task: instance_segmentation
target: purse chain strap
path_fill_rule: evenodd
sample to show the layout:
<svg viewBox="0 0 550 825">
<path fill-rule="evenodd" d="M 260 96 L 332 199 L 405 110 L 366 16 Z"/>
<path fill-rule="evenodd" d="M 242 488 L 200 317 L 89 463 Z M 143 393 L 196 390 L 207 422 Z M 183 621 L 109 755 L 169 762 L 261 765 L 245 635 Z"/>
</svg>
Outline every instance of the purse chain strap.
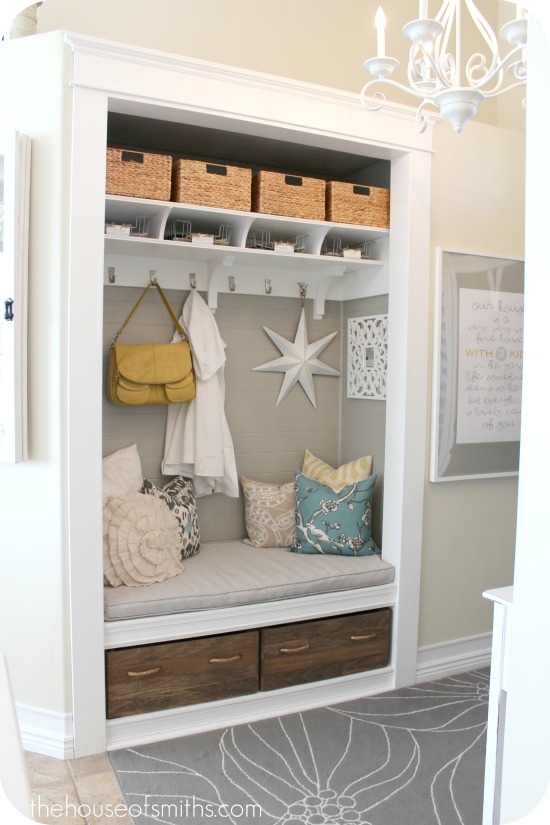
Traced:
<svg viewBox="0 0 550 825">
<path fill-rule="evenodd" d="M 176 317 L 160 285 L 155 281 L 151 281 L 144 289 L 141 295 L 122 326 L 117 333 L 110 346 L 113 347 L 135 313 L 151 286 L 155 286 L 157 289 L 163 301 L 165 306 L 168 311 L 176 329 L 182 337 L 187 337 L 184 328 Z"/>
</svg>

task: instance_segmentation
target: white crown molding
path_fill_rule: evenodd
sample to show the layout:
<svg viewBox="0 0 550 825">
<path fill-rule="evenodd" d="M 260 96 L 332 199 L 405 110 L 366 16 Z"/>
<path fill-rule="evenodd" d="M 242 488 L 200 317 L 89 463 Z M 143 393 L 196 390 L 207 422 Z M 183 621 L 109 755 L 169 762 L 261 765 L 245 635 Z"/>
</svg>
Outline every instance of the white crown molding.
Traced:
<svg viewBox="0 0 550 825">
<path fill-rule="evenodd" d="M 242 88 L 249 87 L 265 93 L 273 93 L 291 97 L 306 98 L 311 101 L 361 112 L 367 118 L 378 114 L 366 110 L 361 103 L 359 94 L 326 86 L 200 59 L 160 51 L 128 44 L 114 42 L 67 32 L 63 35 L 66 43 L 75 54 L 84 54 L 99 58 L 105 58 L 174 72 L 219 83 L 231 83 Z M 384 104 L 383 117 L 414 124 L 416 116 L 416 107 L 389 101 Z M 169 98 L 163 99 L 159 93 L 156 97 L 157 103 L 172 105 L 176 102 Z M 435 113 L 427 115 L 431 127 L 442 118 Z M 80 84 L 77 78 L 73 85 L 90 88 L 87 83 Z M 94 86 L 95 91 L 110 91 L 102 86 Z M 425 145 L 429 151 L 431 146 Z"/>
<path fill-rule="evenodd" d="M 137 64 L 165 68 L 194 76 L 198 75 L 215 80 L 232 82 L 275 90 L 287 95 L 305 96 L 358 109 L 362 109 L 358 94 L 312 83 L 186 56 L 163 52 L 147 48 L 93 38 L 67 32 L 64 41 L 76 52 L 88 53 L 100 57 L 108 57 Z M 401 104 L 389 104 L 390 108 L 400 115 L 414 119 L 415 108 Z"/>
</svg>

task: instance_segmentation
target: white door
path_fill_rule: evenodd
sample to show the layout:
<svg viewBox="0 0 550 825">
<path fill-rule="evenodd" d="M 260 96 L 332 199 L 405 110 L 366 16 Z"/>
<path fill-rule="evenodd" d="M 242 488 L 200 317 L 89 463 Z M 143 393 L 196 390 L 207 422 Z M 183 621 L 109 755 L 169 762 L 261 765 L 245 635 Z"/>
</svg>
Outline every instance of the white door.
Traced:
<svg viewBox="0 0 550 825">
<path fill-rule="evenodd" d="M 26 397 L 27 273 L 30 160 L 30 138 L 15 132 L 5 133 L 0 131 L 0 462 L 16 463 L 27 458 Z"/>
</svg>

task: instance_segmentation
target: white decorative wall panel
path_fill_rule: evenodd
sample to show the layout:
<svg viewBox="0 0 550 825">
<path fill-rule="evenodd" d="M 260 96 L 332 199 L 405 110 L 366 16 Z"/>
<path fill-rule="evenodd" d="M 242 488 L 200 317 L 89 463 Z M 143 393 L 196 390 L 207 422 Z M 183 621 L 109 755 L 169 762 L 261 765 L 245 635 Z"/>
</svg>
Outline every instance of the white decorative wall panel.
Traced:
<svg viewBox="0 0 550 825">
<path fill-rule="evenodd" d="M 347 375 L 347 398 L 357 398 L 386 399 L 387 349 L 387 333 L 388 315 L 380 315 L 352 318 L 348 319 L 348 352 Z"/>
</svg>

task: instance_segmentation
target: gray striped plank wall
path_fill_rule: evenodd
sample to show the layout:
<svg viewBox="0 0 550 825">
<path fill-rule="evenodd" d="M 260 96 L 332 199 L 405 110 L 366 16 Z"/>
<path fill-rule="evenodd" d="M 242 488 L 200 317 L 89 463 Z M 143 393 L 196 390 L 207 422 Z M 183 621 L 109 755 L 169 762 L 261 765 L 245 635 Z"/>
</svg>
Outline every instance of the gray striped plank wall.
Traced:
<svg viewBox="0 0 550 825">
<path fill-rule="evenodd" d="M 294 388 L 277 408 L 276 402 L 283 377 L 281 373 L 252 372 L 251 368 L 281 356 L 262 327 L 267 326 L 290 341 L 294 338 L 301 310 L 300 299 L 232 294 L 220 294 L 216 322 L 227 347 L 226 382 L 226 413 L 234 444 L 238 473 L 258 479 L 280 483 L 292 480 L 294 468 L 301 468 L 305 447 L 335 467 L 340 458 L 341 403 L 344 378 L 314 376 L 317 407 L 315 411 L 301 387 Z M 164 443 L 166 408 L 153 406 L 139 408 L 119 407 L 108 402 L 104 391 L 103 412 L 103 455 L 136 442 L 141 457 L 144 476 L 158 483 L 163 482 L 160 467 Z M 245 533 L 242 497 L 235 500 L 216 494 L 197 501 L 202 535 L 205 539 L 244 537 Z M 120 339 L 121 343 L 135 343 L 169 341 L 172 335 L 172 325 L 156 291 L 151 290 Z M 319 357 L 332 367 L 342 370 L 343 335 L 341 303 L 328 301 L 323 320 L 312 320 L 311 301 L 306 300 L 306 312 L 309 341 L 315 341 L 334 331 L 339 333 Z M 104 385 L 109 345 L 139 296 L 140 289 L 108 286 L 105 290 L 104 311 Z M 167 297 L 178 317 L 188 291 L 165 290 Z"/>
</svg>

